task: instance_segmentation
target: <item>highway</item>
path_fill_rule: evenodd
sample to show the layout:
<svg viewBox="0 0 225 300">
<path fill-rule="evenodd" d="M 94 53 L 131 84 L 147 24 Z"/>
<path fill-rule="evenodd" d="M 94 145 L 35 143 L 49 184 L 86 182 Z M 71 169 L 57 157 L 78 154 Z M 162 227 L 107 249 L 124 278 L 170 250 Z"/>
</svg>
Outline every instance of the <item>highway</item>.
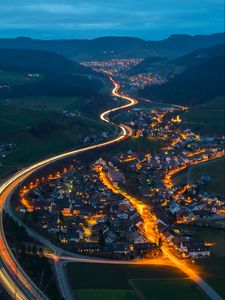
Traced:
<svg viewBox="0 0 225 300">
<path fill-rule="evenodd" d="M 100 115 L 100 119 L 105 122 L 110 123 L 116 126 L 120 129 L 119 135 L 111 140 L 95 145 L 93 145 L 79 149 L 66 152 L 41 161 L 25 168 L 14 175 L 1 184 L 0 189 L 0 278 L 1 282 L 9 294 L 15 299 L 21 300 L 48 299 L 39 289 L 25 273 L 16 260 L 7 243 L 4 232 L 3 221 L 3 211 L 7 201 L 14 190 L 21 183 L 34 172 L 43 167 L 61 159 L 88 151 L 114 144 L 126 139 L 132 135 L 132 131 L 128 126 L 121 124 L 115 124 L 109 120 L 109 114 L 113 112 L 129 108 L 133 106 L 137 103 L 137 100 L 130 97 L 119 94 L 119 85 L 111 76 L 110 79 L 114 85 L 112 93 L 114 96 L 122 98 L 128 101 L 128 104 L 108 110 Z M 33 235 L 35 238 L 35 233 L 32 231 Z"/>
<path fill-rule="evenodd" d="M 38 288 L 26 274 L 16 260 L 8 245 L 4 235 L 3 218 L 3 210 L 5 210 L 12 215 L 10 208 L 10 197 L 15 188 L 34 172 L 39 169 L 54 162 L 65 158 L 71 156 L 117 143 L 128 138 L 132 135 L 132 129 L 123 124 L 116 124 L 110 121 L 109 115 L 113 112 L 130 108 L 139 103 L 136 99 L 123 95 L 119 93 L 120 86 L 111 76 L 110 79 L 114 85 L 112 92 L 113 95 L 128 101 L 128 104 L 105 111 L 100 115 L 100 119 L 105 122 L 115 125 L 120 129 L 119 135 L 111 140 L 102 143 L 71 151 L 43 160 L 28 167 L 20 171 L 4 182 L 0 187 L 0 279 L 5 288 L 12 297 L 17 300 L 34 300 L 38 299 L 43 300 L 48 299 Z M 65 278 L 62 260 L 67 261 L 74 261 L 94 263 L 115 263 L 112 261 L 80 257 L 77 255 L 71 256 L 61 249 L 55 246 L 49 241 L 34 231 L 30 228 L 26 226 L 26 228 L 29 234 L 54 250 L 56 271 L 61 291 L 64 298 L 70 300 L 72 297 Z M 213 300 L 223 300 L 216 292 L 189 267 L 170 253 L 167 248 L 163 247 L 163 251 L 168 260 L 176 267 L 182 270 L 191 279 Z M 135 204 L 136 200 L 125 193 L 122 195 Z M 143 263 L 148 264 L 147 260 L 146 262 L 137 261 L 131 263 Z M 157 264 L 165 264 L 165 262 L 154 261 Z M 15 214 L 13 217 L 16 218 Z"/>
</svg>

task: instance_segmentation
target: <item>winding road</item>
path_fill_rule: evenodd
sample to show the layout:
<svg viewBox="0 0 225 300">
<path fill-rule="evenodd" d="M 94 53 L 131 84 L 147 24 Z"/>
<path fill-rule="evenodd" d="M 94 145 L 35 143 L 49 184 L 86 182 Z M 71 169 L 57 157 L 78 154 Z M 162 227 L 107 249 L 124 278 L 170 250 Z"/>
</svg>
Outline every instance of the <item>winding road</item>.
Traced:
<svg viewBox="0 0 225 300">
<path fill-rule="evenodd" d="M 121 124 L 115 124 L 109 120 L 109 114 L 114 112 L 132 107 L 137 103 L 137 100 L 130 97 L 124 96 L 118 93 L 120 86 L 111 76 L 110 79 L 114 85 L 112 93 L 113 95 L 124 99 L 128 101 L 128 104 L 108 110 L 100 115 L 100 119 L 116 126 L 121 130 L 117 138 L 98 144 L 67 152 L 41 161 L 23 169 L 2 183 L 0 187 L 0 281 L 10 295 L 15 299 L 21 300 L 48 299 L 39 289 L 26 274 L 16 260 L 6 240 L 4 232 L 3 221 L 3 212 L 7 201 L 9 201 L 10 196 L 17 186 L 33 173 L 39 169 L 56 161 L 91 150 L 92 150 L 114 144 L 126 139 L 132 135 L 132 131 L 128 126 Z"/>
<path fill-rule="evenodd" d="M 47 165 L 70 156 L 76 155 L 87 151 L 100 148 L 117 143 L 128 138 L 132 135 L 132 129 L 123 124 L 116 124 L 109 119 L 109 115 L 114 112 L 132 107 L 138 103 L 136 99 L 120 94 L 119 91 L 120 86 L 111 76 L 110 79 L 114 85 L 112 93 L 115 96 L 128 101 L 128 104 L 105 111 L 100 115 L 100 119 L 105 122 L 117 126 L 120 130 L 118 137 L 100 144 L 90 146 L 76 150 L 71 151 L 43 160 L 28 167 L 20 171 L 5 181 L 0 187 L 0 280 L 2 284 L 8 292 L 14 299 L 23 300 L 46 300 L 48 299 L 39 289 L 25 273 L 16 260 L 7 243 L 4 232 L 3 221 L 3 213 L 4 209 L 8 212 L 10 212 L 10 197 L 14 190 L 28 177 L 33 173 Z M 184 265 L 177 259 L 164 249 L 164 252 L 174 266 L 181 269 L 213 300 L 223 300 L 208 284 L 190 269 L 185 270 Z M 57 257 L 64 259 L 60 248 L 53 246 L 50 241 L 49 241 L 42 237 L 44 244 L 49 244 L 50 248 L 54 249 L 56 256 L 56 270 L 60 282 L 62 282 L 61 290 L 65 299 L 70 299 L 73 297 L 69 293 L 69 289 L 65 288 L 66 283 L 62 281 L 64 280 L 62 261 L 57 261 Z M 26 227 L 29 234 L 41 241 L 41 236 L 31 229 Z M 69 259 L 72 261 L 83 261 L 88 262 L 89 258 L 83 259 L 84 258 L 75 257 Z M 97 260 L 92 260 L 92 262 L 100 262 Z M 108 263 L 105 260 L 104 263 Z"/>
</svg>

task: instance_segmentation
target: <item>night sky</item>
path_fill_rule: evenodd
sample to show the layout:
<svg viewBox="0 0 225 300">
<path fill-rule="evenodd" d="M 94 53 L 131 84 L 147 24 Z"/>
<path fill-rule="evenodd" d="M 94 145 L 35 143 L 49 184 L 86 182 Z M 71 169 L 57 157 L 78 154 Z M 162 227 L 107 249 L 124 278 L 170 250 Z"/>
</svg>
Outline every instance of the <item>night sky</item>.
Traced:
<svg viewBox="0 0 225 300">
<path fill-rule="evenodd" d="M 150 40 L 166 38 L 171 34 L 177 33 L 198 34 L 207 34 L 224 31 L 224 0 L 113 0 L 65 0 L 61 1 L 49 0 L 44 1 L 12 0 L 0 0 L 0 37 L 5 37 L 28 36 L 35 38 L 51 39 L 60 38 L 93 38 L 101 36 L 134 36 Z"/>
</svg>

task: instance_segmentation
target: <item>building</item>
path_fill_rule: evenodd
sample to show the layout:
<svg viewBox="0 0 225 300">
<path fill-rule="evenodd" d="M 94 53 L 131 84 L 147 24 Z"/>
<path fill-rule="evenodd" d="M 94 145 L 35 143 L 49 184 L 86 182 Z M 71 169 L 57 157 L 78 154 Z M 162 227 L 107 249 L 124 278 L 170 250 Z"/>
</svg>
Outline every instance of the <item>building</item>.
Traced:
<svg viewBox="0 0 225 300">
<path fill-rule="evenodd" d="M 111 181 L 114 186 L 114 187 L 118 187 L 120 183 L 124 184 L 125 182 L 125 178 L 123 174 L 119 172 L 114 170 L 115 169 L 109 169 L 108 172 L 108 177 L 110 181 Z"/>
</svg>

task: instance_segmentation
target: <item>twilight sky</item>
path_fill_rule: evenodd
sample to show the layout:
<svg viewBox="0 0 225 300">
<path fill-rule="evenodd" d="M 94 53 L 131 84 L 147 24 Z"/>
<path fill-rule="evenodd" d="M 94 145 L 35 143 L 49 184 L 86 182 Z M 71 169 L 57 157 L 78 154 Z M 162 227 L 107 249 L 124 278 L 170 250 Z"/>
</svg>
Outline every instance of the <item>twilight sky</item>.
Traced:
<svg viewBox="0 0 225 300">
<path fill-rule="evenodd" d="M 26 0 L 0 0 L 0 37 L 30 36 L 30 37 L 47 39 L 62 38 L 94 38 L 100 36 L 112 35 L 137 36 L 148 40 L 164 38 L 173 33 L 206 34 L 224 31 L 224 0 L 112 0 L 37 0 L 30 1 Z"/>
</svg>

